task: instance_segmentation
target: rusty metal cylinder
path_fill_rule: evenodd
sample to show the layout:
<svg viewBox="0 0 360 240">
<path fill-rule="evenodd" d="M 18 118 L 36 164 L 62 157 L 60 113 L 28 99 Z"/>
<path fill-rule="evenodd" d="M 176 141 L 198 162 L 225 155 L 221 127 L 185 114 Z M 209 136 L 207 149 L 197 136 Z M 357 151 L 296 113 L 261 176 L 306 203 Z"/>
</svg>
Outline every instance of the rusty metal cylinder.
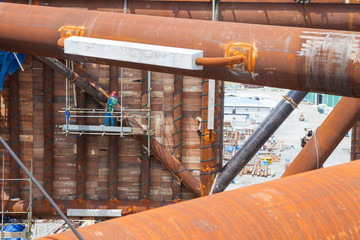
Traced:
<svg viewBox="0 0 360 240">
<path fill-rule="evenodd" d="M 75 59 L 106 64 L 171 73 L 206 78 L 292 89 L 296 90 L 318 92 L 355 97 L 360 97 L 360 48 L 359 43 L 360 33 L 354 32 L 343 32 L 332 30 L 319 30 L 222 22 L 215 22 L 196 20 L 156 17 L 72 9 L 2 3 L 0 7 L 0 49 L 5 50 L 62 58 Z M 57 46 L 58 39 L 70 35 L 77 35 L 88 37 L 108 39 L 183 48 L 199 49 L 204 51 L 204 57 L 231 57 L 234 52 L 246 55 L 246 60 L 244 64 L 235 64 L 228 66 L 204 66 L 203 70 L 195 71 L 154 66 L 125 62 L 118 62 L 101 59 L 65 55 L 62 48 Z"/>
<path fill-rule="evenodd" d="M 356 122 L 359 118 L 360 110 L 360 101 L 359 99 L 343 97 L 321 125 L 316 130 L 311 138 L 294 160 L 282 176 L 285 177 L 304 172 L 316 169 L 322 166 L 327 159 Z"/>
<path fill-rule="evenodd" d="M 360 5 L 358 1 L 354 0 L 347 1 L 343 0 L 335 1 L 321 0 L 319 1 L 311 0 L 311 4 L 300 4 L 285 0 L 276 1 L 274 0 L 266 1 L 268 0 L 227 1 L 218 1 L 218 20 L 221 21 L 273 25 L 318 28 L 356 31 L 360 29 Z M 207 0 L 205 1 L 127 1 L 127 14 L 133 14 L 148 15 L 168 17 L 185 18 L 207 20 L 212 20 L 212 2 Z M 53 0 L 40 0 L 41 5 L 63 7 L 75 7 L 93 9 L 105 9 L 111 11 L 117 10 L 123 12 L 124 1 L 113 0 L 107 1 L 99 0 L 95 1 Z"/>
<path fill-rule="evenodd" d="M 359 225 L 360 209 L 357 204 L 360 191 L 360 161 L 353 162 L 294 176 L 221 193 L 180 203 L 125 217 L 107 221 L 79 229 L 79 231 L 85 239 L 98 239 L 100 235 L 102 239 L 116 239 L 120 236 L 124 239 L 356 239 L 360 238 Z M 76 239 L 71 232 L 65 232 L 60 234 L 50 236 L 41 239 Z"/>
</svg>

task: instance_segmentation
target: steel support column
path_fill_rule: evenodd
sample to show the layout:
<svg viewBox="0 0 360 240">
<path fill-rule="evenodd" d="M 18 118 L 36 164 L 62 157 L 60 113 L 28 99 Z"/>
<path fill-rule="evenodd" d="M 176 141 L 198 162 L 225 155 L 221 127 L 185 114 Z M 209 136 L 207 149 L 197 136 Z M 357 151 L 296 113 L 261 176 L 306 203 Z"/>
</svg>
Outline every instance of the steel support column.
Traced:
<svg viewBox="0 0 360 240">
<path fill-rule="evenodd" d="M 359 118 L 360 114 L 360 99 L 358 99 L 343 97 L 320 126 L 316 130 L 311 138 L 294 160 L 282 176 L 285 177 L 304 172 L 316 169 L 322 166 L 327 159 L 356 122 Z"/>
<path fill-rule="evenodd" d="M 202 91 L 201 126 L 201 143 L 200 150 L 201 148 L 200 173 L 200 182 L 201 186 L 202 196 L 208 195 L 210 193 L 215 174 L 217 173 L 217 168 L 216 163 L 218 142 L 216 136 L 214 129 L 208 129 L 208 122 L 209 96 L 209 83 L 210 79 L 204 79 L 202 83 Z M 214 118 L 213 120 L 215 123 L 216 114 L 214 110 Z M 215 91 L 214 94 L 214 101 L 215 99 Z M 214 103 L 214 108 L 215 110 L 215 102 Z"/>
<path fill-rule="evenodd" d="M 9 108 L 8 106 L 9 112 L 9 133 L 10 137 L 9 140 L 9 144 L 12 148 L 18 157 L 20 154 L 20 114 L 21 116 L 20 107 L 20 101 L 21 101 L 19 93 L 20 86 L 19 75 L 18 71 L 9 77 Z M 20 198 L 20 181 L 16 180 L 10 182 L 10 198 Z M 18 165 L 12 157 L 10 159 L 10 179 L 20 179 L 19 169 L 20 170 Z"/>
<path fill-rule="evenodd" d="M 359 223 L 360 209 L 356 203 L 360 192 L 360 161 L 352 162 L 294 176 L 251 186 L 168 206 L 122 218 L 118 218 L 79 229 L 80 233 L 87 239 L 95 239 L 101 234 L 102 239 L 112 239 L 120 236 L 125 239 L 255 239 L 356 239 L 360 238 Z M 65 232 L 60 234 L 47 237 L 41 239 L 74 239 L 70 233 Z"/>
<path fill-rule="evenodd" d="M 118 150 L 119 136 L 109 136 L 109 144 L 110 142 L 109 151 L 109 161 L 108 192 L 108 198 L 111 199 L 117 199 L 118 192 L 117 187 L 118 189 Z M 118 81 L 120 72 L 119 71 L 119 67 L 111 66 L 110 69 L 110 92 L 114 91 L 118 92 Z M 114 126 L 119 126 L 119 125 L 118 121 L 114 121 Z"/>
<path fill-rule="evenodd" d="M 224 191 L 226 188 L 236 176 L 246 165 L 251 159 L 271 136 L 280 126 L 287 118 L 293 111 L 296 107 L 303 99 L 308 94 L 305 92 L 293 91 L 289 91 L 258 127 L 242 146 L 222 169 L 219 173 L 215 181 L 215 184 L 212 193 L 216 193 Z"/>
<path fill-rule="evenodd" d="M 197 21 L 186 19 L 182 19 L 135 15 L 73 9 L 2 3 L 0 7 L 0 45 L 2 50 L 13 51 L 62 58 L 81 60 L 161 72 L 166 72 L 198 77 L 276 87 L 305 91 L 319 92 L 354 97 L 360 97 L 360 48 L 359 44 L 360 32 L 343 32 L 332 30 L 320 30 L 223 22 Z M 227 57 L 244 54 L 244 63 L 224 66 L 204 66 L 203 70 L 195 71 L 169 68 L 132 63 L 65 55 L 62 50 L 57 44 L 60 37 L 69 34 L 82 36 L 175 47 L 203 50 L 205 58 L 222 57 Z M 43 25 L 37 24 L 40 18 Z"/>
<path fill-rule="evenodd" d="M 360 120 L 358 120 L 354 125 L 352 129 L 351 140 L 351 161 L 358 160 L 360 157 Z"/>
<path fill-rule="evenodd" d="M 77 146 L 76 163 L 76 199 L 80 198 L 85 199 L 86 189 L 86 163 L 87 143 L 87 139 L 86 135 L 82 134 L 75 137 L 77 138 L 76 142 Z M 77 108 L 86 108 L 86 93 L 81 90 L 77 85 L 76 88 Z M 76 119 L 78 125 L 86 125 L 86 118 L 82 117 Z M 75 63 L 75 72 L 81 76 L 84 76 L 82 69 Z"/>
<path fill-rule="evenodd" d="M 140 147 L 141 161 L 140 184 L 140 200 L 147 202 L 150 197 L 150 167 L 151 161 L 148 146 L 148 142 L 143 140 Z M 150 106 L 149 99 L 151 96 L 149 89 L 149 80 L 148 78 L 150 73 L 146 71 L 141 71 L 142 75 L 141 84 L 141 110 L 147 110 Z M 141 118 L 141 125 L 151 127 L 148 124 L 147 114 L 148 113 L 144 112 L 140 114 L 142 114 L 143 118 Z"/>
<path fill-rule="evenodd" d="M 173 106 L 173 142 L 172 153 L 173 157 L 181 163 L 182 161 L 182 146 L 183 140 L 182 136 L 183 130 L 183 91 L 183 76 L 178 75 L 174 75 Z M 172 178 L 172 200 L 176 202 L 180 201 L 182 196 L 181 197 L 182 192 L 181 187 L 181 181 L 175 178 Z"/>
<path fill-rule="evenodd" d="M 54 133 L 54 119 L 53 121 L 54 113 L 54 106 L 53 108 L 54 100 L 54 71 L 49 67 L 45 65 L 44 67 L 43 74 L 44 80 L 43 84 L 44 88 L 43 87 L 44 102 L 43 107 L 44 111 L 43 115 L 44 127 L 44 166 L 43 170 L 44 184 L 44 188 L 47 193 L 51 196 L 53 195 L 54 171 L 54 162 L 53 157 L 54 153 L 53 149 Z"/>
</svg>

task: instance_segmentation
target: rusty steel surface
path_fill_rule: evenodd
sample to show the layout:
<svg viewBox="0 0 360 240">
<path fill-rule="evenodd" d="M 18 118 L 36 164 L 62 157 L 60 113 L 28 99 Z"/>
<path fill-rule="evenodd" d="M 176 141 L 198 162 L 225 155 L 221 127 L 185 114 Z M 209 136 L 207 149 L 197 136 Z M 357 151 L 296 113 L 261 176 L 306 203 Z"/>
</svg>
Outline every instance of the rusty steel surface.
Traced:
<svg viewBox="0 0 360 240">
<path fill-rule="evenodd" d="M 288 0 L 279 1 L 257 0 L 248 0 L 246 1 L 224 1 L 218 2 L 218 20 L 221 21 L 262 24 L 317 28 L 347 30 L 351 30 L 355 31 L 360 29 L 360 5 L 356 5 L 360 1 L 354 0 L 346 2 L 342 0 L 328 1 L 316 1 L 312 0 L 310 4 L 298 4 Z M 127 1 L 127 14 L 135 14 L 194 19 L 212 20 L 212 5 L 211 1 L 203 2 L 194 2 L 174 1 L 170 2 L 162 1 Z M 41 5 L 64 7 L 77 7 L 110 11 L 124 11 L 123 7 L 124 5 L 123 1 L 105 1 L 101 0 L 93 1 L 83 1 L 65 0 L 61 1 L 55 0 L 42 0 Z"/>
<path fill-rule="evenodd" d="M 0 49 L 5 50 L 63 58 L 76 59 L 84 61 L 157 71 L 181 74 L 191 76 L 246 83 L 306 91 L 320 92 L 355 97 L 360 97 L 360 49 L 359 45 L 360 33 L 354 32 L 343 32 L 332 30 L 315 30 L 307 29 L 219 22 L 134 15 L 95 11 L 2 3 L 0 7 Z M 119 62 L 83 57 L 77 57 L 65 55 L 62 49 L 57 46 L 57 39 L 70 34 L 91 37 L 194 49 L 200 49 L 204 51 L 204 57 L 230 57 L 234 51 L 246 55 L 246 64 L 236 64 L 229 66 L 204 66 L 204 70 L 196 71 L 184 70 L 145 65 L 135 63 Z"/>
<path fill-rule="evenodd" d="M 119 137 L 117 136 L 109 136 L 109 144 L 110 142 L 109 151 L 109 155 L 108 162 L 109 166 L 108 177 L 108 199 L 117 199 L 118 195 L 118 170 L 119 166 L 118 159 L 118 153 L 119 149 L 118 145 L 119 141 Z M 110 92 L 114 91 L 118 92 L 118 81 L 120 73 L 119 71 L 119 67 L 110 66 L 109 72 L 110 78 Z M 118 121 L 114 121 L 114 126 L 119 126 L 119 125 Z"/>
<path fill-rule="evenodd" d="M 209 83 L 210 79 L 203 79 L 202 85 L 202 89 L 201 126 L 201 144 L 200 149 L 201 153 L 200 168 L 200 183 L 202 196 L 210 195 L 212 185 L 218 171 L 217 164 L 216 164 L 218 152 L 218 143 L 216 133 L 216 129 L 208 129 L 208 125 L 209 93 Z M 216 99 L 214 95 L 214 117 L 213 121 L 215 122 L 219 115 L 218 111 L 216 111 Z M 219 84 L 217 83 L 214 89 L 218 89 Z"/>
<path fill-rule="evenodd" d="M 183 132 L 183 118 L 184 114 L 183 107 L 183 94 L 184 96 L 183 89 L 184 89 L 183 78 L 185 76 L 174 75 L 173 90 L 173 108 L 172 112 L 173 120 L 173 130 L 172 134 L 173 138 L 173 143 L 172 150 L 171 154 L 180 162 L 182 162 L 182 154 Z M 171 185 L 172 193 L 172 200 L 176 202 L 180 201 L 182 197 L 181 182 L 177 179 L 173 177 Z"/>
<path fill-rule="evenodd" d="M 20 115 L 21 117 L 20 110 L 20 88 L 19 73 L 17 70 L 14 74 L 9 77 L 9 103 L 8 107 L 9 115 L 9 144 L 12 148 L 15 153 L 20 157 L 21 150 L 20 145 Z M 19 198 L 21 193 L 20 186 L 20 181 L 14 180 L 9 182 L 6 184 L 10 185 L 10 193 L 9 198 Z M 20 176 L 20 169 L 14 158 L 10 157 L 10 179 L 18 179 Z"/>
<path fill-rule="evenodd" d="M 171 172 L 174 177 L 183 184 L 198 197 L 201 196 L 200 183 L 183 164 L 176 160 L 168 150 L 163 146 L 153 137 L 151 137 L 150 142 L 151 152 L 163 165 L 166 168 Z M 124 126 L 137 127 L 141 127 L 140 123 L 138 123 L 135 119 L 131 118 L 126 118 L 124 122 Z M 144 146 L 147 146 L 147 137 L 134 135 L 134 137 L 140 141 Z"/>
<path fill-rule="evenodd" d="M 352 129 L 351 138 L 351 161 L 357 160 L 360 159 L 360 120 L 358 120 L 354 125 Z"/>
<path fill-rule="evenodd" d="M 89 2 L 85 0 L 62 0 L 65 6 L 69 7 L 69 3 L 76 6 L 80 5 L 83 6 L 95 6 L 90 3 L 93 3 L 99 6 L 106 7 L 112 6 L 112 9 L 124 4 L 124 0 L 116 1 L 118 0 L 106 0 L 108 1 L 100 0 L 96 0 Z M 138 0 L 134 1 L 129 1 L 128 4 L 132 2 L 140 2 L 149 4 L 154 3 L 164 3 L 168 2 L 173 4 L 176 3 L 204 3 L 211 4 L 211 0 Z M 297 4 L 293 2 L 286 0 L 227 0 L 221 0 L 220 4 L 221 3 L 254 3 L 252 2 L 259 3 L 286 3 Z M 333 3 L 350 4 L 357 4 L 360 2 L 356 0 L 311 0 L 312 4 L 324 3 L 329 4 Z M 59 1 L 53 0 L 33 0 L 33 5 L 52 5 L 57 3 L 60 7 Z M 2 2 L 15 2 L 28 4 L 26 0 L 5 0 Z"/>
<path fill-rule="evenodd" d="M 296 174 L 316 169 L 322 166 L 333 151 L 357 121 L 360 115 L 360 101 L 359 99 L 343 97 L 320 126 L 316 130 L 311 138 L 294 160 L 282 176 L 283 177 L 287 177 Z"/>
<path fill-rule="evenodd" d="M 54 161 L 53 157 L 54 151 L 53 147 L 54 133 L 54 88 L 54 70 L 46 65 L 44 65 L 43 76 L 45 76 L 43 87 L 43 94 L 44 100 L 43 111 L 43 118 L 44 130 L 43 134 L 44 140 L 44 158 L 43 175 L 44 181 L 43 186 L 45 190 L 49 195 L 53 195 L 54 181 Z"/>
<path fill-rule="evenodd" d="M 221 193 L 177 204 L 107 221 L 79 229 L 79 231 L 85 239 L 98 239 L 99 235 L 103 239 L 116 239 L 119 235 L 123 239 L 356 239 L 360 238 L 359 226 L 360 208 L 357 200 L 360 193 L 360 162 L 356 161 L 344 164 L 294 176 Z M 50 236 L 41 239 L 75 239 L 72 233 L 67 232 Z"/>
<path fill-rule="evenodd" d="M 140 170 L 140 192 L 139 199 L 143 201 L 148 201 L 150 198 L 150 189 L 151 179 L 150 175 L 151 169 L 151 157 L 148 151 L 148 145 L 147 141 L 143 141 L 145 142 L 140 146 L 140 157 L 141 161 Z M 151 108 L 149 101 L 149 98 L 151 98 L 151 90 L 149 90 L 149 80 L 148 78 L 150 74 L 150 81 L 151 79 L 151 74 L 146 71 L 141 71 L 142 78 L 141 80 L 141 109 L 146 109 Z M 140 119 L 142 125 L 148 126 L 148 122 L 147 113 L 145 112 L 140 114 L 144 117 Z M 140 137 L 143 138 L 143 136 Z"/>
<path fill-rule="evenodd" d="M 76 200 L 54 200 L 57 205 L 66 216 L 67 209 L 121 209 L 123 215 L 131 214 L 136 213 L 150 209 L 168 205 L 174 203 L 170 202 L 154 202 L 150 201 L 146 202 L 134 201 L 108 200 L 89 200 L 80 199 Z M 42 218 L 46 217 L 48 218 L 59 217 L 59 216 L 47 200 L 34 200 L 33 205 L 33 216 L 36 218 Z M 4 211 L 15 212 L 26 212 L 28 207 L 29 201 L 27 200 L 21 200 L 17 201 L 4 201 Z M 16 213 L 18 214 L 13 214 L 10 216 L 24 216 L 24 214 Z"/>
</svg>

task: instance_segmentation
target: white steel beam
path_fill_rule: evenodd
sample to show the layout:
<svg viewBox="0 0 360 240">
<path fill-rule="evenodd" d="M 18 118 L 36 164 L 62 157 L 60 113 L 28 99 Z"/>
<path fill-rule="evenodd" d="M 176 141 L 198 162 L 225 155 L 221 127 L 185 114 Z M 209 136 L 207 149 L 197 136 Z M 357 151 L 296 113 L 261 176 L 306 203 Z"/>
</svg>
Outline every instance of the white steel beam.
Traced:
<svg viewBox="0 0 360 240">
<path fill-rule="evenodd" d="M 64 50 L 66 54 L 100 58 L 121 61 L 168 67 L 181 69 L 196 70 L 202 70 L 203 67 L 195 63 L 196 57 L 203 57 L 203 51 L 201 50 L 189 49 L 163 46 L 128 42 L 110 40 L 93 38 L 71 36 L 64 41 Z"/>
</svg>

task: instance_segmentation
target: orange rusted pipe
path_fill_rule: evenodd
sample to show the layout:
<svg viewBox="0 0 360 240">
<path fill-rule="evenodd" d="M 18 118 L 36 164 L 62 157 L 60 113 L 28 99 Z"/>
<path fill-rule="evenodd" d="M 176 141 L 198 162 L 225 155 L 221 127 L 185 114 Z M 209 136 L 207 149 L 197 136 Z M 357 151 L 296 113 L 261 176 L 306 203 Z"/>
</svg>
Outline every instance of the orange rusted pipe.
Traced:
<svg viewBox="0 0 360 240">
<path fill-rule="evenodd" d="M 242 55 L 238 55 L 236 56 L 229 57 L 213 58 L 206 58 L 200 57 L 196 58 L 195 62 L 197 65 L 210 66 L 223 66 L 235 64 L 243 63 L 244 59 L 244 56 Z"/>
<path fill-rule="evenodd" d="M 316 169 L 322 166 L 323 164 L 349 131 L 359 118 L 360 110 L 360 99 L 343 97 L 329 115 L 316 131 L 309 141 L 297 156 L 282 176 L 285 177 L 304 172 Z"/>
<path fill-rule="evenodd" d="M 360 162 L 355 161 L 344 164 L 269 182 L 229 191 L 168 206 L 121 218 L 114 219 L 79 229 L 82 236 L 86 239 L 111 239 L 116 239 L 120 236 L 124 239 L 360 239 L 359 227 L 360 210 L 358 199 L 360 192 Z M 50 236 L 41 239 L 64 240 L 76 239 L 71 232 L 66 232 Z"/>
<path fill-rule="evenodd" d="M 157 17 L 83 10 L 3 3 L 0 6 L 0 48 L 4 50 L 62 58 L 75 59 L 87 62 L 93 62 L 162 72 L 175 73 L 183 75 L 276 87 L 305 91 L 321 92 L 354 97 L 360 97 L 360 73 L 359 46 L 360 32 L 341 32 L 333 30 L 325 30 L 254 25 L 246 24 Z M 58 39 L 72 34 L 87 37 L 99 38 L 175 47 L 203 50 L 205 58 L 233 56 L 229 53 L 237 52 L 246 55 L 246 64 L 241 64 L 226 66 L 204 66 L 202 70 L 195 71 L 154 66 L 132 63 L 65 55 L 63 51 L 57 44 Z"/>
<path fill-rule="evenodd" d="M 226 1 L 218 1 L 218 20 L 220 21 L 275 25 L 332 29 L 356 31 L 360 29 L 360 2 L 356 0 L 315 0 L 311 0 L 311 4 L 298 4 L 288 0 L 268 0 Z M 212 19 L 212 3 L 206 0 L 206 2 L 162 1 L 127 1 L 127 14 L 151 15 L 156 16 L 210 20 Z M 60 1 L 56 0 L 42 0 L 41 5 L 64 7 L 77 7 L 82 8 L 124 12 L 123 3 L 116 0 L 108 1 L 100 0 L 88 1 L 76 0 L 64 0 Z"/>
</svg>

